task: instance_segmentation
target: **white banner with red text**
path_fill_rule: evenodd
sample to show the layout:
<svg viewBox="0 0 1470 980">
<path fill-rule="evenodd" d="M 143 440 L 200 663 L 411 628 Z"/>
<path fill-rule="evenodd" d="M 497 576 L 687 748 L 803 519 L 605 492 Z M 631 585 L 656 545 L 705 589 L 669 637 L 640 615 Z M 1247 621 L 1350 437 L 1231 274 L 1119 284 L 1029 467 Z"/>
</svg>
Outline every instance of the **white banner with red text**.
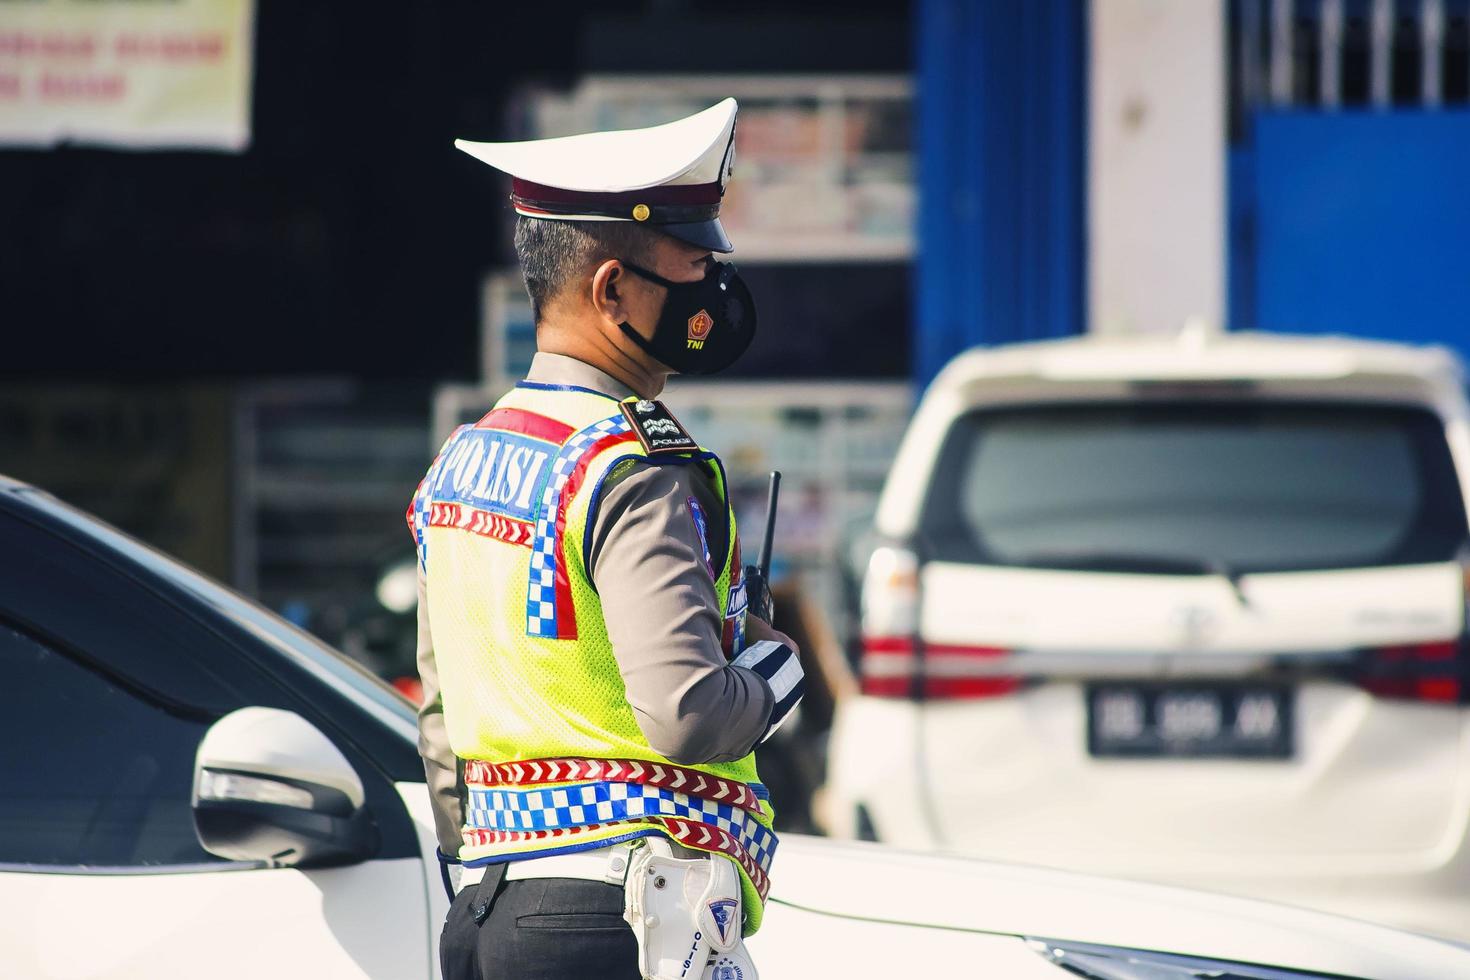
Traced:
<svg viewBox="0 0 1470 980">
<path fill-rule="evenodd" d="M 0 0 L 0 146 L 43 147 L 71 143 L 139 149 L 161 148 L 241 151 L 249 144 L 254 0 Z"/>
</svg>

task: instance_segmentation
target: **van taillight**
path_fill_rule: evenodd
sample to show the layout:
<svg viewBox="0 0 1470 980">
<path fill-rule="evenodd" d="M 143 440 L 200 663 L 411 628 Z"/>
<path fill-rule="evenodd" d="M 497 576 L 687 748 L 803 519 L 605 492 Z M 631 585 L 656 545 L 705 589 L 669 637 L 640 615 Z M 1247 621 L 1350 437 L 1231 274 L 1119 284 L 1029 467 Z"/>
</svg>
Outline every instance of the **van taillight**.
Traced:
<svg viewBox="0 0 1470 980">
<path fill-rule="evenodd" d="M 885 697 L 920 697 L 930 699 L 956 699 L 993 697 L 1014 693 L 1021 685 L 1020 678 L 1003 672 L 1011 651 L 1001 648 L 948 644 L 925 643 L 920 656 L 912 637 L 864 636 L 861 669 L 861 686 L 864 694 Z"/>
<path fill-rule="evenodd" d="M 1354 662 L 1353 679 L 1356 684 L 1373 695 L 1384 698 L 1460 704 L 1467 694 L 1466 659 L 1460 639 L 1443 641 L 1389 646 L 1360 650 Z"/>
<path fill-rule="evenodd" d="M 1452 639 L 1360 649 L 1353 662 L 1351 679 L 1363 689 L 1376 696 L 1389 699 L 1456 704 L 1470 703 L 1470 565 L 1462 561 L 1462 591 L 1465 597 L 1461 636 Z"/>
<path fill-rule="evenodd" d="M 862 590 L 862 644 L 860 668 L 861 692 L 880 697 L 945 699 L 990 697 L 1012 693 L 1020 687 L 1019 679 L 1006 673 L 1011 651 L 994 647 L 924 642 L 919 650 L 920 564 L 912 550 L 896 546 L 878 547 L 869 562 Z"/>
</svg>

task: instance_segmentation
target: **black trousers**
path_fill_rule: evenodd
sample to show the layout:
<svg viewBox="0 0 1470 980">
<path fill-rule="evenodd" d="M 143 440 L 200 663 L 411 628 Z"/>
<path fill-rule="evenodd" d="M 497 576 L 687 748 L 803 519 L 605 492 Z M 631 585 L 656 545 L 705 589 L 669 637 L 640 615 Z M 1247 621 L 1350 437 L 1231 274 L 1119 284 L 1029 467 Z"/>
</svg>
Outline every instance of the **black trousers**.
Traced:
<svg viewBox="0 0 1470 980">
<path fill-rule="evenodd" d="M 444 980 L 563 980 L 587 978 L 639 980 L 636 939 L 623 917 L 624 888 L 598 881 L 557 878 L 542 878 L 505 881 L 505 864 L 489 865 L 481 883 L 462 889 L 451 905 L 441 937 L 440 956 Z"/>
</svg>

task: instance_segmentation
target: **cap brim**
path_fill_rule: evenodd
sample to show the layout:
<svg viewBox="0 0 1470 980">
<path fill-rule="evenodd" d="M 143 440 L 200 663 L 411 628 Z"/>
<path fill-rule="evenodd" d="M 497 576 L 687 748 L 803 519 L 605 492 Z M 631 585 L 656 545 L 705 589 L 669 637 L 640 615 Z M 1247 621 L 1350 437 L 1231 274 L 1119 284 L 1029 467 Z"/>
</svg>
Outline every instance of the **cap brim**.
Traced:
<svg viewBox="0 0 1470 980">
<path fill-rule="evenodd" d="M 719 253 L 728 253 L 733 251 L 733 247 L 718 218 L 701 221 L 683 223 L 663 224 L 655 226 L 657 230 L 687 243 Z"/>
</svg>

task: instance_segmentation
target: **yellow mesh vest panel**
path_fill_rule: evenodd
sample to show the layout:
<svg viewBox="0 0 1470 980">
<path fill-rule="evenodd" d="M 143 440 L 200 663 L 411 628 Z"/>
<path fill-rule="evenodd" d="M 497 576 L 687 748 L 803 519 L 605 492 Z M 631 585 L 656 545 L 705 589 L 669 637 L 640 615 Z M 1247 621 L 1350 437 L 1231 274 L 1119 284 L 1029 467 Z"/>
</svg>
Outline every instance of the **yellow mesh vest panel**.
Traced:
<svg viewBox="0 0 1470 980">
<path fill-rule="evenodd" d="M 589 514 L 605 475 L 630 458 L 645 458 L 635 437 L 611 420 L 622 418 L 616 400 L 578 390 L 520 386 L 502 398 L 481 423 L 456 430 L 428 472 L 410 508 L 426 573 L 429 614 L 449 740 L 457 757 L 497 763 L 567 757 L 668 762 L 648 745 L 635 720 L 602 617 L 601 601 L 584 567 L 583 547 Z M 715 586 L 718 603 L 725 607 L 739 568 L 734 519 L 727 500 L 728 542 Z M 736 762 L 686 767 L 743 783 L 758 783 L 753 753 Z M 512 853 L 534 854 L 535 844 L 466 845 L 460 855 L 467 863 Z M 748 933 L 759 926 L 762 902 L 742 868 Z M 627 836 L 629 827 L 621 823 L 578 836 L 587 843 Z M 721 495 L 727 498 L 722 469 L 712 454 L 702 454 L 714 469 Z M 774 814 L 768 802 L 756 820 L 769 829 Z M 536 558 L 551 532 L 553 553 Z"/>
</svg>

